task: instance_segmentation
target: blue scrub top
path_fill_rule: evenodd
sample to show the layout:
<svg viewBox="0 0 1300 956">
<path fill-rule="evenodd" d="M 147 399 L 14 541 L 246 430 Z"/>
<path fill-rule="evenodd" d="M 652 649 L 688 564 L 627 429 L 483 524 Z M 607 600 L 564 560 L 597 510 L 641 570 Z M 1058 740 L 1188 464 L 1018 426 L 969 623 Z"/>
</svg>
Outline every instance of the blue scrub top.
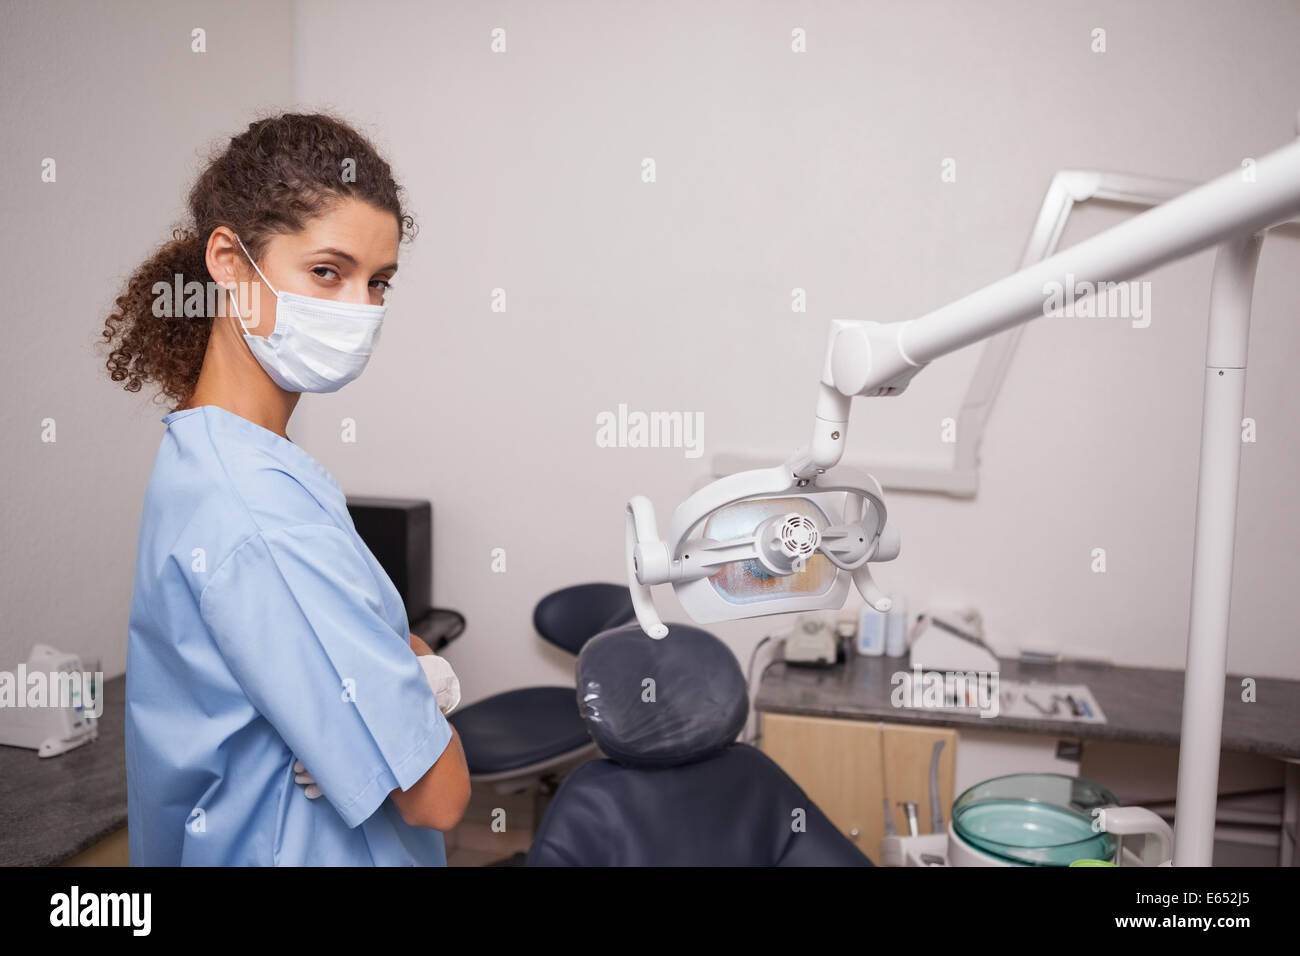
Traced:
<svg viewBox="0 0 1300 956">
<path fill-rule="evenodd" d="M 451 730 L 410 647 L 408 624 L 400 595 L 354 529 L 342 490 L 326 470 L 296 444 L 220 407 L 203 406 L 170 413 L 144 501 L 129 627 L 125 716 L 130 858 L 132 865 L 446 865 L 442 833 L 405 824 L 388 795 L 394 788 L 408 789 L 432 767 L 451 740 Z M 313 776 L 324 795 L 311 801 L 294 780 L 295 756 Z"/>
</svg>

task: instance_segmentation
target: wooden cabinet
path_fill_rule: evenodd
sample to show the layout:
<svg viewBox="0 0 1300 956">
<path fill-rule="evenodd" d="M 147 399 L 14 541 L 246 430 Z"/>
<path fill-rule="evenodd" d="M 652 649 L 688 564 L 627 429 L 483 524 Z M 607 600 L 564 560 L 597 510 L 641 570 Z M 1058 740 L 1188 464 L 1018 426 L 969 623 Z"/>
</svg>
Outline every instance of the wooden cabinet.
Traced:
<svg viewBox="0 0 1300 956">
<path fill-rule="evenodd" d="M 948 728 L 881 723 L 884 791 L 890 801 L 897 833 L 908 834 L 906 814 L 899 804 L 906 801 L 916 801 L 919 834 L 931 834 L 930 768 L 936 744 L 942 744 L 938 760 L 938 791 L 944 831 L 949 821 L 954 794 L 957 735 L 956 729 Z"/>
<path fill-rule="evenodd" d="M 791 777 L 837 828 L 851 838 L 868 857 L 876 857 L 884 821 L 880 775 L 882 763 L 882 738 L 880 723 L 780 714 L 763 714 L 761 749 Z"/>
<path fill-rule="evenodd" d="M 113 867 L 129 865 L 128 829 L 123 827 L 59 865 L 66 866 Z"/>
<path fill-rule="evenodd" d="M 942 741 L 938 768 L 940 804 L 946 824 L 952 803 L 957 734 L 954 729 L 844 719 L 763 713 L 761 749 L 793 779 L 832 822 L 874 860 L 878 859 L 880 842 L 885 832 L 885 799 L 889 801 L 898 833 L 908 832 L 901 801 L 917 802 L 919 833 L 930 833 L 929 771 L 936 742 Z"/>
</svg>

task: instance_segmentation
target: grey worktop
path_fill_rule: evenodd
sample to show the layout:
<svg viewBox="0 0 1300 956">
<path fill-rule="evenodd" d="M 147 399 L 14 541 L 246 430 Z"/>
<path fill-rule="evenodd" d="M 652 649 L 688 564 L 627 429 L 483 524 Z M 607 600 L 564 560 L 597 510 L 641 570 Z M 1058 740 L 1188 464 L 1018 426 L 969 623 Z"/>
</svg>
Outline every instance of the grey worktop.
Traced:
<svg viewBox="0 0 1300 956">
<path fill-rule="evenodd" d="M 52 865 L 66 860 L 126 825 L 127 807 L 124 738 L 125 676 L 104 681 L 104 710 L 97 723 L 98 739 L 56 757 L 40 758 L 34 750 L 0 745 L 0 865 Z"/>
<path fill-rule="evenodd" d="M 826 670 L 799 668 L 776 662 L 763 674 L 754 707 L 764 712 L 1022 732 L 1080 739 L 1105 739 L 1177 746 L 1180 737 L 1183 671 L 1068 663 L 1044 665 L 1002 660 L 1000 674 L 1003 679 L 1089 685 L 1108 720 L 1105 724 L 999 717 L 894 707 L 890 700 L 893 674 L 908 667 L 906 658 L 863 657 L 851 652 L 845 664 Z M 0 746 L 0 865 L 48 865 L 64 861 L 127 824 L 124 737 L 125 676 L 105 680 L 105 702 L 97 740 L 57 757 L 41 759 L 31 750 Z M 1226 679 L 1222 749 L 1279 758 L 1300 758 L 1300 681 L 1256 677 L 1256 703 L 1241 702 L 1241 677 Z"/>
<path fill-rule="evenodd" d="M 98 739 L 55 757 L 39 758 L 35 750 L 0 745 L 0 866 L 51 865 L 65 861 L 127 825 L 127 795 L 124 734 L 125 674 L 104 681 L 104 710 L 97 723 Z M 438 650 L 459 636 L 465 624 L 462 615 L 449 609 L 433 608 L 414 623 L 413 630 Z"/>
<path fill-rule="evenodd" d="M 1073 663 L 1035 664 L 1005 659 L 1000 661 L 1000 679 L 1088 685 L 1108 721 L 1102 724 L 999 716 L 984 719 L 977 714 L 895 707 L 890 701 L 895 672 L 910 670 L 907 658 L 866 657 L 850 652 L 845 663 L 823 670 L 775 663 L 764 673 L 755 701 L 755 709 L 763 712 L 869 720 L 987 730 L 1014 731 L 1080 739 L 1102 739 L 1177 746 L 1180 738 L 1184 671 Z M 1223 750 L 1281 758 L 1300 758 L 1300 681 L 1256 677 L 1256 702 L 1243 703 L 1240 676 L 1226 678 L 1222 744 Z"/>
</svg>

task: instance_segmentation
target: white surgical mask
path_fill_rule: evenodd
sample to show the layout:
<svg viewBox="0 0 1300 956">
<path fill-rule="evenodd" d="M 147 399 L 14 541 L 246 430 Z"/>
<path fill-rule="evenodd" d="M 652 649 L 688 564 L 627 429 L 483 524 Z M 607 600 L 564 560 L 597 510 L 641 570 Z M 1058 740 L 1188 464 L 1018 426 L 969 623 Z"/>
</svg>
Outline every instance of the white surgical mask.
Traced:
<svg viewBox="0 0 1300 956">
<path fill-rule="evenodd" d="M 259 275 L 277 297 L 275 328 L 268 338 L 244 332 L 244 338 L 257 361 L 277 385 L 288 391 L 324 393 L 338 390 L 361 375 L 377 342 L 386 309 L 385 305 L 363 305 L 276 291 L 262 273 L 237 235 L 237 240 Z M 243 328 L 247 330 L 236 304 L 235 311 Z"/>
</svg>

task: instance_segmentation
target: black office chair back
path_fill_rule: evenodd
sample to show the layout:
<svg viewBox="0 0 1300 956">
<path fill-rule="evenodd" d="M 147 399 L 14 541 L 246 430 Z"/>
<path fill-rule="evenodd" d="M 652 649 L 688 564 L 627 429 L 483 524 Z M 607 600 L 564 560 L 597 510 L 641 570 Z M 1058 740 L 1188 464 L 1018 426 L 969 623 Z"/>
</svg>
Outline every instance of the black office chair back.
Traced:
<svg viewBox="0 0 1300 956">
<path fill-rule="evenodd" d="M 634 619 L 635 615 L 627 585 L 604 583 L 587 583 L 564 588 L 548 594 L 535 607 L 533 617 L 534 628 L 542 638 L 576 656 L 591 638 L 602 631 L 620 626 Z"/>
<path fill-rule="evenodd" d="M 607 758 L 585 763 L 564 780 L 540 826 L 526 862 L 533 866 L 558 865 L 872 865 L 776 764 L 758 750 L 735 741 L 748 716 L 747 688 L 736 657 L 715 636 L 692 626 L 672 624 L 664 640 L 652 640 L 635 623 L 598 634 L 584 646 L 577 662 L 578 705 L 593 739 Z"/>
</svg>

